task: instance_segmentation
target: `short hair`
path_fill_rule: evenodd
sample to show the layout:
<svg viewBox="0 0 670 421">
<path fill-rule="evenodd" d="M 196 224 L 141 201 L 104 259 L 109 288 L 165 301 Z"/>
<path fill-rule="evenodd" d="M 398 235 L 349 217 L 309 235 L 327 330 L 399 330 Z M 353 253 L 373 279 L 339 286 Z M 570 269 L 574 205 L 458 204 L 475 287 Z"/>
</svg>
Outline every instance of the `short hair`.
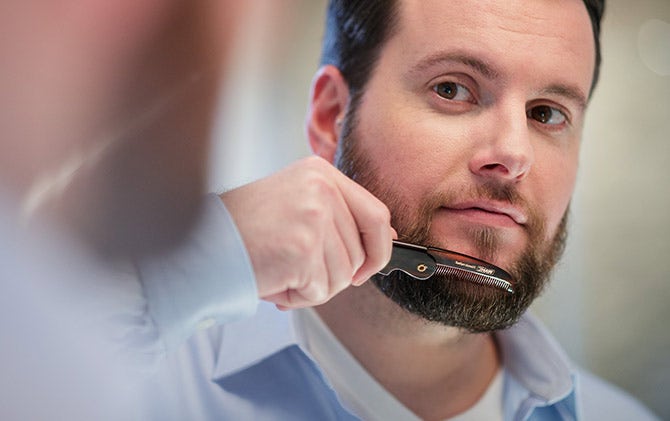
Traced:
<svg viewBox="0 0 670 421">
<path fill-rule="evenodd" d="M 398 0 L 330 0 L 327 8 L 326 25 L 322 46 L 321 65 L 331 64 L 338 68 L 348 85 L 353 98 L 357 98 L 365 87 L 386 41 L 393 35 L 398 23 Z M 590 17 L 595 41 L 595 67 L 590 91 L 592 92 L 598 80 L 601 61 L 600 36 L 600 25 L 605 6 L 605 0 L 583 0 Z"/>
<path fill-rule="evenodd" d="M 605 8 L 605 0 L 583 0 L 590 17 L 591 21 L 595 44 L 595 66 L 590 92 L 592 93 L 599 79 L 600 67 L 602 59 L 601 56 L 601 45 L 600 41 L 601 23 Z"/>
<path fill-rule="evenodd" d="M 322 46 L 321 65 L 331 64 L 338 68 L 348 85 L 352 97 L 356 97 L 364 88 L 376 64 L 383 46 L 393 33 L 397 25 L 398 17 L 396 0 L 330 0 L 327 8 L 325 31 Z"/>
</svg>

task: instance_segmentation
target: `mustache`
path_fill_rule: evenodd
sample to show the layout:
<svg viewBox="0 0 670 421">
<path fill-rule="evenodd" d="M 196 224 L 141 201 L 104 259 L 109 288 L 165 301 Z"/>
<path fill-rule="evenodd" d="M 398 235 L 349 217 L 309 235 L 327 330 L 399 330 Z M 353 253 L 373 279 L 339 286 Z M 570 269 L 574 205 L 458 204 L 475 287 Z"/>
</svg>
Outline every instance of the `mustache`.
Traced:
<svg viewBox="0 0 670 421">
<path fill-rule="evenodd" d="M 445 202 L 441 205 L 448 205 L 460 202 L 482 200 L 482 199 L 503 202 L 514 206 L 521 207 L 527 210 L 528 206 L 526 201 L 518 191 L 514 185 L 493 180 L 488 181 L 471 186 L 467 191 L 457 194 L 451 194 L 452 198 L 448 193 Z"/>
<path fill-rule="evenodd" d="M 416 217 L 411 221 L 406 221 L 404 212 L 394 213 L 392 217 L 392 224 L 396 227 L 405 227 L 404 230 L 398 232 L 400 240 L 429 245 L 439 246 L 439 244 L 428 244 L 433 242 L 429 233 L 435 211 L 442 207 L 449 207 L 456 204 L 471 201 L 488 200 L 502 202 L 521 209 L 528 215 L 528 220 L 524 227 L 532 236 L 542 231 L 544 225 L 538 211 L 529 204 L 514 185 L 494 180 L 486 180 L 488 181 L 468 186 L 464 186 L 460 189 L 443 190 L 437 191 L 428 198 L 423 201 L 418 210 Z"/>
</svg>

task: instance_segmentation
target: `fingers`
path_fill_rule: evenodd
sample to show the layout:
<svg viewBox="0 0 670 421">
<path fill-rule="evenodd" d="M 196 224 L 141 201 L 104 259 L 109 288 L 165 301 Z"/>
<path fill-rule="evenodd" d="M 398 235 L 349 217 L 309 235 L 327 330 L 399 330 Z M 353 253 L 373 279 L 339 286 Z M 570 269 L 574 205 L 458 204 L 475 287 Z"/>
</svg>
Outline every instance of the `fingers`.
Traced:
<svg viewBox="0 0 670 421">
<path fill-rule="evenodd" d="M 351 264 L 348 252 L 341 238 L 334 235 L 324 239 L 323 261 L 321 265 L 314 265 L 303 285 L 294 287 L 280 294 L 264 298 L 278 305 L 280 309 L 286 309 L 312 306 L 324 303 L 350 285 L 354 269 Z"/>
<path fill-rule="evenodd" d="M 363 262 L 364 254 L 356 235 L 349 242 L 341 235 L 331 237 L 326 239 L 324 251 L 324 262 L 326 271 L 328 275 L 327 296 L 328 299 L 340 292 L 350 285 L 355 271 Z M 352 253 L 360 256 L 359 263 L 352 263 L 350 256 Z M 357 252 L 351 252 L 352 247 Z"/>
<path fill-rule="evenodd" d="M 354 215 L 342 191 L 338 190 L 338 211 L 334 213 L 334 218 L 336 233 L 340 241 L 336 243 L 332 240 L 333 244 L 330 244 L 333 248 L 329 254 L 329 249 L 326 250 L 327 255 L 334 254 L 336 250 L 344 249 L 348 256 L 348 262 L 341 261 L 332 263 L 329 266 L 334 273 L 341 272 L 335 279 L 339 279 L 342 277 L 346 280 L 347 284 L 351 283 L 354 278 L 356 273 L 365 263 L 367 257 L 361 234 Z M 341 269 L 337 269 L 340 264 Z M 345 267 L 348 270 L 344 271 Z M 335 260 L 331 258 L 330 261 Z"/>
<path fill-rule="evenodd" d="M 241 235 L 253 266 L 260 298 L 277 304 L 281 308 L 294 308 L 321 304 L 352 284 L 359 285 L 387 264 L 391 255 L 392 240 L 396 235 L 390 224 L 390 214 L 385 205 L 366 190 L 344 175 L 324 159 L 312 157 L 298 162 L 274 175 L 226 193 L 222 197 Z"/>
<path fill-rule="evenodd" d="M 339 180 L 339 185 L 347 204 L 347 206 L 354 218 L 360 240 L 365 256 L 363 264 L 359 266 L 353 277 L 353 285 L 360 285 L 385 266 L 391 258 L 392 240 L 398 236 L 390 224 L 391 216 L 387 207 L 378 199 L 362 187 L 347 178 L 346 180 Z"/>
</svg>

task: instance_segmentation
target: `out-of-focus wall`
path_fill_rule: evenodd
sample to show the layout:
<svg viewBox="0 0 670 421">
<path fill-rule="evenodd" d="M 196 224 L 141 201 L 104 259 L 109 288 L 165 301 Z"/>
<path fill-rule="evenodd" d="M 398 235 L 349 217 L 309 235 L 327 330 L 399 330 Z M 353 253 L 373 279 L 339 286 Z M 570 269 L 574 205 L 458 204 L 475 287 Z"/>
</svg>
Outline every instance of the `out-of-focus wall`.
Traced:
<svg viewBox="0 0 670 421">
<path fill-rule="evenodd" d="M 629 0 L 608 0 L 603 30 L 603 65 L 600 82 L 588 111 L 578 183 L 572 206 L 571 233 L 566 254 L 546 292 L 532 308 L 545 321 L 569 353 L 578 363 L 635 395 L 665 419 L 670 419 L 670 401 L 666 398 L 670 387 L 670 282 L 668 258 L 670 254 L 670 46 L 670 0 L 639 0 L 633 5 Z M 256 9 L 246 29 L 244 44 L 238 52 L 237 66 L 226 87 L 229 100 L 224 105 L 228 117 L 221 122 L 217 137 L 235 141 L 217 143 L 212 155 L 211 189 L 218 190 L 234 187 L 268 174 L 309 153 L 303 127 L 311 77 L 317 67 L 326 0 L 277 0 L 270 2 L 255 2 Z"/>
<path fill-rule="evenodd" d="M 212 156 L 212 189 L 219 190 L 234 187 L 274 172 L 299 158 L 310 154 L 303 126 L 308 100 L 311 79 L 318 66 L 320 43 L 326 2 L 322 0 L 277 0 L 253 2 L 252 15 L 241 36 L 243 41 L 238 47 L 237 66 L 231 70 L 232 75 L 225 86 L 226 102 L 221 105 L 225 110 L 226 118 L 221 121 L 217 137 L 228 142 L 216 142 Z"/>
</svg>

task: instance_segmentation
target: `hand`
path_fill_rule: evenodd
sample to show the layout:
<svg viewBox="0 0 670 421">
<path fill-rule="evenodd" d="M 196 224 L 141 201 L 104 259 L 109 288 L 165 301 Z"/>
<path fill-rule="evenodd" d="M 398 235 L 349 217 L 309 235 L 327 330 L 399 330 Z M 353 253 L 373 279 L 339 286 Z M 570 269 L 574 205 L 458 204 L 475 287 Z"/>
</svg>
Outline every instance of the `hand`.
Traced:
<svg viewBox="0 0 670 421">
<path fill-rule="evenodd" d="M 281 310 L 321 304 L 350 285 L 361 285 L 391 260 L 392 239 L 398 236 L 390 224 L 390 214 L 386 206 L 365 189 L 351 180 L 322 158 L 311 157 L 299 161 L 276 174 L 225 193 L 220 196 L 233 218 L 240 232 L 251 259 L 255 274 L 260 298 L 275 303 Z"/>
</svg>

